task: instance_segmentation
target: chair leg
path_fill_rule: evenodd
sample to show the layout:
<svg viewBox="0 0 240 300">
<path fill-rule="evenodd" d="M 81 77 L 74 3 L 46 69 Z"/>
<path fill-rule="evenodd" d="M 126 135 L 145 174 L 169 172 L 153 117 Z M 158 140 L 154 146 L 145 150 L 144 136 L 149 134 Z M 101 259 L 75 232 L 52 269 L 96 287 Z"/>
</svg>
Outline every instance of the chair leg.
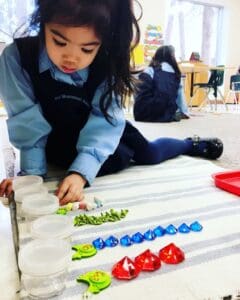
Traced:
<svg viewBox="0 0 240 300">
<path fill-rule="evenodd" d="M 237 112 L 239 108 L 239 92 L 234 92 L 234 98 L 236 99 L 234 99 L 236 107 Z"/>
<path fill-rule="evenodd" d="M 194 94 L 191 96 L 190 95 L 190 100 L 188 105 L 190 110 L 192 110 L 192 103 L 197 92 L 199 88 L 197 87 L 195 90 Z"/>
<path fill-rule="evenodd" d="M 231 90 L 229 90 L 227 95 L 226 98 L 226 106 L 228 102 L 229 103 L 233 104 L 234 108 L 234 109 L 238 110 L 238 96 L 239 98 L 238 92 Z M 233 105 L 229 106 L 232 107 L 232 106 Z M 230 95 L 232 94 L 233 96 Z"/>
<path fill-rule="evenodd" d="M 214 102 L 210 99 L 209 95 L 212 90 L 210 89 L 212 88 L 208 88 L 207 97 L 207 102 L 210 106 L 210 110 L 213 111 L 213 103 L 211 102 Z M 216 102 L 215 104 L 215 111 L 216 109 Z"/>
<path fill-rule="evenodd" d="M 239 96 L 237 92 L 234 92 L 234 104 L 237 105 L 238 104 L 238 100 Z"/>
<path fill-rule="evenodd" d="M 214 100 L 215 106 L 215 111 L 217 111 L 217 97 L 215 97 L 215 102 Z"/>
<path fill-rule="evenodd" d="M 193 94 L 192 98 L 191 96 L 188 104 L 188 106 L 191 112 L 192 109 L 192 103 L 194 96 Z"/>
<path fill-rule="evenodd" d="M 223 95 L 220 89 L 217 89 L 217 90 L 221 97 L 222 101 L 225 106 L 225 108 L 228 112 L 228 107 L 225 100 Z"/>
<path fill-rule="evenodd" d="M 230 94 L 233 92 L 230 90 L 229 90 L 227 95 L 226 98 L 227 101 L 232 100 L 230 98 Z M 234 96 L 234 98 L 235 98 L 235 97 Z M 235 102 L 235 99 L 234 100 Z"/>
<path fill-rule="evenodd" d="M 200 104 L 198 108 L 198 112 L 199 111 L 203 108 L 203 106 L 207 104 L 209 99 L 208 97 L 210 90 L 208 89 L 206 90 L 205 91 L 205 95 L 204 99 Z"/>
</svg>

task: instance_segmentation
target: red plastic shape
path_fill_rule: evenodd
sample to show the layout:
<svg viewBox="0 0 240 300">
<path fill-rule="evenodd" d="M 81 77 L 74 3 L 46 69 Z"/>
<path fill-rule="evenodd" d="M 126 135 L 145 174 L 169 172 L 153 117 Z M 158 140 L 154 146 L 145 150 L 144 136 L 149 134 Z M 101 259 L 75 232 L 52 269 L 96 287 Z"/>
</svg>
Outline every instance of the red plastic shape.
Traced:
<svg viewBox="0 0 240 300">
<path fill-rule="evenodd" d="M 159 254 L 160 260 L 167 264 L 177 264 L 183 261 L 185 258 L 184 252 L 173 243 L 172 243 L 161 249 L 160 249 Z"/>
<path fill-rule="evenodd" d="M 213 178 L 216 186 L 224 190 L 237 195 L 240 196 L 240 171 L 228 171 L 224 172 L 221 172 L 213 174 L 212 175 Z"/>
<path fill-rule="evenodd" d="M 161 266 L 161 262 L 159 257 L 151 252 L 150 249 L 148 249 L 142 253 L 135 258 L 135 263 L 140 267 L 142 271 L 154 271 L 160 268 Z"/>
<path fill-rule="evenodd" d="M 136 277 L 137 277 L 141 270 L 142 269 L 129 258 L 130 257 L 125 256 L 125 257 L 114 265 L 112 271 L 112 275 L 118 279 L 130 280 Z"/>
</svg>

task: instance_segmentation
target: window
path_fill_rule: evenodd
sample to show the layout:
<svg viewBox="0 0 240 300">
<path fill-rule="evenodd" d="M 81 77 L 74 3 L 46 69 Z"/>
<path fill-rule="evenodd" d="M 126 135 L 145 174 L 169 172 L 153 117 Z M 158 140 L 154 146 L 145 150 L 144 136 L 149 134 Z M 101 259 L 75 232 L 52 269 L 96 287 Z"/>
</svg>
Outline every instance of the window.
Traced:
<svg viewBox="0 0 240 300">
<path fill-rule="evenodd" d="M 10 42 L 14 36 L 14 32 L 22 25 L 26 22 L 27 18 L 31 13 L 33 11 L 34 5 L 35 0 L 26 0 L 22 1 L 16 0 L 0 0 L 0 41 L 3 42 Z"/>
<path fill-rule="evenodd" d="M 189 60 L 191 53 L 196 52 L 200 53 L 201 60 L 207 64 L 214 65 L 221 64 L 221 45 L 220 47 L 222 33 L 221 35 L 223 7 L 189 0 L 171 0 L 169 7 L 168 20 L 165 35 L 165 44 L 172 44 L 175 48 L 177 57 L 182 60 Z"/>
</svg>

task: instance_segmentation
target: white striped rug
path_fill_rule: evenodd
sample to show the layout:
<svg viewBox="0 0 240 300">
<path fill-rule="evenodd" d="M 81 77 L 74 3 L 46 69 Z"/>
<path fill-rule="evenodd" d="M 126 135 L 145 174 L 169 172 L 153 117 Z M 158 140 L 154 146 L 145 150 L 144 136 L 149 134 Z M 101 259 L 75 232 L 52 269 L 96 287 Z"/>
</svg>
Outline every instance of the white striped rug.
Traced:
<svg viewBox="0 0 240 300">
<path fill-rule="evenodd" d="M 98 300 L 193 300 L 220 299 L 224 296 L 236 294 L 240 288 L 240 201 L 239 197 L 216 188 L 210 174 L 224 170 L 206 160 L 197 159 L 186 156 L 182 156 L 157 165 L 151 166 L 135 166 L 114 175 L 97 178 L 95 182 L 91 188 L 86 189 L 86 195 L 93 195 L 104 200 L 104 206 L 99 210 L 89 212 L 89 214 L 97 214 L 110 208 L 118 210 L 125 208 L 129 209 L 129 213 L 122 221 L 114 223 L 108 223 L 98 226 L 88 226 L 76 227 L 72 239 L 72 244 L 83 243 L 90 243 L 98 237 L 105 239 L 111 235 L 119 238 L 127 234 L 131 235 L 139 231 L 143 233 L 160 225 L 165 227 L 172 223 L 177 227 L 184 222 L 188 224 L 198 220 L 204 228 L 200 233 L 192 232 L 185 234 L 168 235 L 125 248 L 119 245 L 114 248 L 107 248 L 100 250 L 96 256 L 83 260 L 72 262 L 70 268 L 65 290 L 62 295 L 55 298 L 61 300 L 79 300 L 88 285 L 76 283 L 76 277 L 81 274 L 95 269 L 99 269 L 110 272 L 113 265 L 126 255 L 133 258 L 149 248 L 155 253 L 168 244 L 173 242 L 185 252 L 185 261 L 178 265 L 167 265 L 163 263 L 161 268 L 154 272 L 141 272 L 137 278 L 130 281 L 120 281 L 113 278 L 111 286 L 94 297 Z M 24 224 L 20 224 L 20 245 L 25 244 L 29 239 Z M 53 181 L 47 183 L 50 190 L 54 190 L 57 182 Z M 21 290 L 21 299 L 27 299 L 26 291 Z"/>
</svg>

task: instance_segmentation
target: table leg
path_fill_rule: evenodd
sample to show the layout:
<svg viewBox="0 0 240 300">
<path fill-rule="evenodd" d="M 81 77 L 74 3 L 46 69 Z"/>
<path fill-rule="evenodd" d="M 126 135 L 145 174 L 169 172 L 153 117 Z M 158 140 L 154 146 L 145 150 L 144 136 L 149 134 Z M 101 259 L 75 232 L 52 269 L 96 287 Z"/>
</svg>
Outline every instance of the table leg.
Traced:
<svg viewBox="0 0 240 300">
<path fill-rule="evenodd" d="M 193 97 L 193 93 L 194 87 L 193 89 L 194 79 L 194 72 L 191 73 L 190 89 L 190 95 L 191 99 Z"/>
</svg>

